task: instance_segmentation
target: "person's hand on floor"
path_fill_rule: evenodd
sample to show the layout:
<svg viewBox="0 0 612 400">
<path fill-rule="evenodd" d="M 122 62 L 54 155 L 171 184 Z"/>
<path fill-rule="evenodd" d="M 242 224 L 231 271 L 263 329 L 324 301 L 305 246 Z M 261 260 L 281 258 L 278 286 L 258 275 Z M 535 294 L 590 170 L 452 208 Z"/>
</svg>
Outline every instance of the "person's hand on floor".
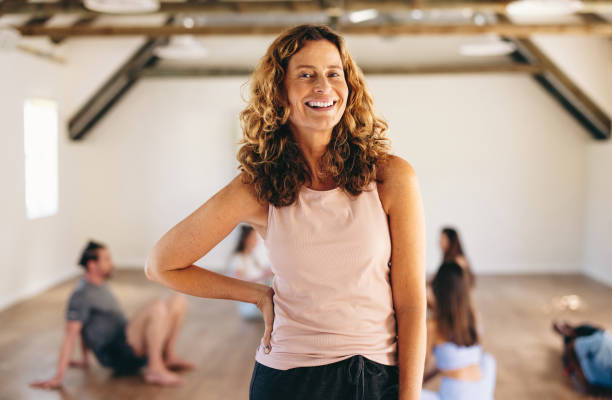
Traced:
<svg viewBox="0 0 612 400">
<path fill-rule="evenodd" d="M 81 361 L 71 360 L 68 366 L 74 368 L 89 369 L 89 363 L 86 361 Z"/>
<path fill-rule="evenodd" d="M 62 385 L 62 378 L 60 378 L 56 376 L 56 377 L 52 378 L 48 380 L 37 381 L 30 383 L 30 387 L 50 390 L 59 389 Z"/>
</svg>

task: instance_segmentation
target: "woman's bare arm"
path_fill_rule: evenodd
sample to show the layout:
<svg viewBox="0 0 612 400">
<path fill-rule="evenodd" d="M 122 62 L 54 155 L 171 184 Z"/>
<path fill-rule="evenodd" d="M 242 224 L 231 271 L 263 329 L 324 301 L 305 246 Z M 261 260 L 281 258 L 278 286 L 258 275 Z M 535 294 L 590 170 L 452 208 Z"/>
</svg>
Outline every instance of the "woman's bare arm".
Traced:
<svg viewBox="0 0 612 400">
<path fill-rule="evenodd" d="M 425 279 L 425 227 L 423 207 L 417 178 L 410 164 L 399 157 L 393 156 L 385 164 L 383 174 L 384 184 L 383 195 L 387 209 L 392 243 L 391 283 L 398 330 L 398 348 L 400 400 L 415 400 L 420 398 L 423 377 L 426 347 L 426 302 Z"/>
<path fill-rule="evenodd" d="M 238 175 L 226 186 L 218 192 L 195 211 L 167 232 L 155 245 L 148 256 L 145 268 L 145 272 L 148 278 L 183 293 L 200 297 L 236 300 L 256 304 L 263 314 L 265 329 L 261 343 L 266 354 L 271 351 L 271 336 L 274 320 L 273 289 L 267 286 L 230 277 L 195 266 L 193 263 L 205 255 L 222 240 L 242 221 L 260 228 L 267 226 L 267 206 L 258 202 L 250 186 L 242 182 L 242 175 Z"/>
<path fill-rule="evenodd" d="M 206 254 L 230 233 L 239 223 L 244 222 L 260 226 L 266 223 L 267 208 L 258 202 L 250 186 L 243 183 L 239 174 L 228 184 L 192 213 L 167 232 L 154 246 L 147 259 L 145 271 L 148 278 L 180 292 L 200 297 L 237 300 L 257 304 L 270 290 L 266 286 L 233 278 L 192 265 Z"/>
</svg>

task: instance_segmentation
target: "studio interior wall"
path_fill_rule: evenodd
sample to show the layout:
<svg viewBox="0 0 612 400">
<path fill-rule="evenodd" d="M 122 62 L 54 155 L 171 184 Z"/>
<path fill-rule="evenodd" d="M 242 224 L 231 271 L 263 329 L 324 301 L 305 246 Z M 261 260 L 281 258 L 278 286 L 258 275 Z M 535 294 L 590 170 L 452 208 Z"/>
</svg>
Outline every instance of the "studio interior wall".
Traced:
<svg viewBox="0 0 612 400">
<path fill-rule="evenodd" d="M 557 272 L 576 272 L 581 270 L 586 178 L 588 134 L 529 77 L 501 75 L 471 76 L 368 77 L 368 84 L 373 94 L 380 114 L 389 120 L 394 152 L 412 163 L 420 179 L 426 210 L 428 238 L 428 269 L 433 272 L 440 258 L 437 243 L 439 229 L 447 223 L 456 226 L 463 235 L 470 260 L 478 273 Z M 91 235 L 111 243 L 118 265 L 142 267 L 148 250 L 162 234 L 208 199 L 237 173 L 235 155 L 238 132 L 238 113 L 243 105 L 240 94 L 246 78 L 182 79 L 142 79 L 91 133 L 81 147 L 89 162 L 84 166 L 100 192 L 88 200 Z M 231 236 L 200 261 L 202 266 L 221 270 L 235 242 Z"/>
<path fill-rule="evenodd" d="M 19 300 L 39 292 L 80 272 L 76 265 L 79 251 L 84 245 L 89 233 L 86 217 L 90 209 L 85 199 L 92 197 L 88 192 L 95 188 L 82 166 L 88 162 L 79 149 L 79 144 L 69 141 L 66 130 L 67 122 L 82 100 L 91 94 L 123 61 L 142 42 L 142 38 L 127 38 L 114 41 L 99 39 L 72 39 L 63 44 L 59 52 L 71 62 L 64 64 L 59 64 L 21 52 L 0 52 L 0 121 L 2 128 L 0 139 L 0 180 L 3 186 L 2 197 L 0 239 L 0 309 Z M 42 98 L 53 100 L 57 103 L 59 118 L 58 169 L 59 189 L 59 207 L 56 215 L 30 220 L 26 217 L 25 200 L 24 119 L 23 107 L 25 99 Z M 43 48 L 49 45 L 48 41 L 40 39 L 26 39 L 26 44 Z"/>
<path fill-rule="evenodd" d="M 61 50 L 70 63 L 61 66 L 21 53 L 0 53 L 2 144 L 0 148 L 0 175 L 4 184 L 0 246 L 3 256 L 0 271 L 0 308 L 80 272 L 75 263 L 79 251 L 89 237 L 109 243 L 118 267 L 142 268 L 149 249 L 161 235 L 218 191 L 237 173 L 235 155 L 239 133 L 238 114 L 244 105 L 241 96 L 246 77 L 203 79 L 141 79 L 81 142 L 69 142 L 65 126 L 73 113 L 142 42 L 141 38 L 67 40 Z M 388 120 L 394 152 L 411 162 L 419 177 L 426 209 L 428 250 L 426 263 L 431 273 L 441 259 L 437 245 L 439 228 L 450 223 L 462 233 L 469 257 L 477 273 L 514 273 L 583 272 L 610 283 L 612 254 L 606 242 L 612 236 L 611 181 L 612 144 L 596 142 L 528 76 L 493 74 L 485 75 L 388 77 L 368 76 L 367 81 L 380 114 Z M 51 217 L 28 221 L 24 213 L 23 101 L 33 96 L 57 100 L 60 114 L 59 173 L 59 213 Z M 544 37 L 535 39 L 612 115 L 611 52 L 610 43 L 588 38 L 586 42 Z M 216 270 L 222 270 L 236 241 L 235 232 L 198 263 Z M 577 50 L 585 61 L 580 63 Z"/>
</svg>

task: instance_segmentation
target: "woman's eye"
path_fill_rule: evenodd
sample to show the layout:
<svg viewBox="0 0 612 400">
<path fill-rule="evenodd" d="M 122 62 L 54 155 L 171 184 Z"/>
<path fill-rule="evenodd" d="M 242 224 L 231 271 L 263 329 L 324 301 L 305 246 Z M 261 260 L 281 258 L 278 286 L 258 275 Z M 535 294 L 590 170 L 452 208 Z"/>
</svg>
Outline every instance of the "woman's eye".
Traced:
<svg viewBox="0 0 612 400">
<path fill-rule="evenodd" d="M 311 76 L 311 74 L 307 73 L 304 73 L 300 74 L 300 78 L 301 77 L 307 78 Z"/>
<path fill-rule="evenodd" d="M 331 75 L 329 76 L 334 77 L 338 77 L 339 75 L 338 73 L 334 72 L 329 74 Z"/>
</svg>

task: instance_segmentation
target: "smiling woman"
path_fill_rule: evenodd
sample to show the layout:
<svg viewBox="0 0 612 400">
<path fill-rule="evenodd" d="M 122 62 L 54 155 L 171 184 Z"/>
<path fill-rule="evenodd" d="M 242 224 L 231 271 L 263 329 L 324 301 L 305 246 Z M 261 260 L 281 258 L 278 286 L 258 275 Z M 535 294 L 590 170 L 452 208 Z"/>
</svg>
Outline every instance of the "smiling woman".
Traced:
<svg viewBox="0 0 612 400">
<path fill-rule="evenodd" d="M 424 218 L 418 182 L 410 163 L 388 153 L 387 123 L 376 116 L 362 74 L 349 55 L 342 38 L 326 26 L 301 25 L 281 34 L 271 45 L 252 75 L 251 96 L 241 118 L 244 137 L 238 156 L 241 173 L 203 205 L 163 236 L 153 249 L 146 263 L 147 276 L 179 291 L 202 297 L 229 299 L 256 304 L 262 312 L 266 329 L 256 353 L 250 389 L 250 400 L 322 400 L 335 399 L 416 400 L 420 395 L 425 353 L 425 327 Z M 272 287 L 223 276 L 193 265 L 242 222 L 249 224 L 263 237 L 269 254 L 274 278 Z"/>
<path fill-rule="evenodd" d="M 346 100 L 348 96 L 348 87 L 345 80 L 339 53 L 334 44 L 324 40 L 306 42 L 303 48 L 290 59 L 285 80 L 285 89 L 288 97 L 289 119 L 289 124 L 298 141 L 305 136 L 329 133 L 343 116 L 346 106 Z M 319 65 L 302 64 L 314 59 Z"/>
<path fill-rule="evenodd" d="M 244 137 L 243 145 L 238 155 L 241 166 L 259 199 L 268 201 L 277 206 L 292 204 L 297 197 L 299 188 L 306 183 L 313 187 L 320 179 L 325 187 L 344 187 L 348 193 L 356 195 L 363 191 L 374 175 L 374 164 L 385 159 L 390 146 L 384 132 L 389 128 L 385 121 L 374 114 L 373 100 L 367 90 L 362 73 L 352 59 L 342 38 L 326 26 L 305 26 L 294 28 L 282 34 L 273 42 L 251 77 L 251 93 L 249 104 L 241 114 Z M 307 162 L 312 158 L 299 156 L 305 151 L 304 143 L 313 140 L 323 144 L 317 151 L 321 152 L 317 165 Z"/>
</svg>

